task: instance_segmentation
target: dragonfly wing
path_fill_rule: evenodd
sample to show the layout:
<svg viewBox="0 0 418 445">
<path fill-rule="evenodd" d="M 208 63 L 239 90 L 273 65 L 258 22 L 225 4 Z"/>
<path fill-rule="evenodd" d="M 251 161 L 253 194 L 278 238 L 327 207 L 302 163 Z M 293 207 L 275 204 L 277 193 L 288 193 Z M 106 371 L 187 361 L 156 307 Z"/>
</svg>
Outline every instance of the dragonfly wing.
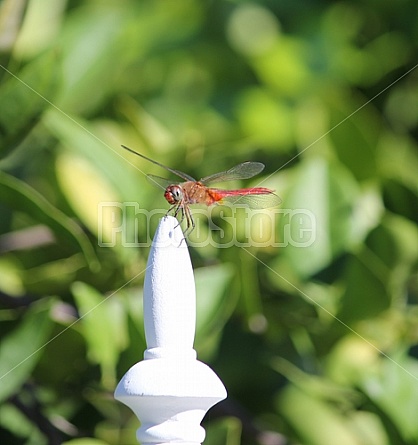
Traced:
<svg viewBox="0 0 418 445">
<path fill-rule="evenodd" d="M 210 183 L 227 181 L 244 179 L 248 179 L 260 173 L 264 169 L 265 165 L 259 162 L 254 162 L 248 161 L 237 165 L 226 171 L 210 175 L 203 178 L 199 181 L 205 184 L 210 184 Z"/>
<path fill-rule="evenodd" d="M 222 198 L 218 203 L 222 205 L 222 204 L 227 203 L 234 205 L 241 206 L 239 205 L 246 206 L 252 209 L 261 209 L 272 208 L 278 206 L 282 202 L 279 196 L 278 196 L 272 192 L 264 194 L 256 194 L 234 195 L 229 195 Z"/>
<path fill-rule="evenodd" d="M 147 177 L 148 182 L 149 182 L 153 185 L 161 188 L 165 190 L 167 187 L 176 183 L 175 181 L 164 178 L 150 174 L 148 174 Z"/>
</svg>

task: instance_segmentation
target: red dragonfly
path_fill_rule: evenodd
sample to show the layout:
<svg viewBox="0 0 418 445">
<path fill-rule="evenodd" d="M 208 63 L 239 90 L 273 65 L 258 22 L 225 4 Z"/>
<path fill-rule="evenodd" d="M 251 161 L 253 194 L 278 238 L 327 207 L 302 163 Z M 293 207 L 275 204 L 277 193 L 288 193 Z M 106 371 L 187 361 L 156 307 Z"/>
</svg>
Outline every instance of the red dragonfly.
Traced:
<svg viewBox="0 0 418 445">
<path fill-rule="evenodd" d="M 153 183 L 158 185 L 165 189 L 164 197 L 171 206 L 167 213 L 174 211 L 175 218 L 181 210 L 182 217 L 180 223 L 186 218 L 187 223 L 186 232 L 190 229 L 190 233 L 194 230 L 195 224 L 189 206 L 192 204 L 204 204 L 208 206 L 215 204 L 222 204 L 226 202 L 234 204 L 242 204 L 254 209 L 260 209 L 274 207 L 280 204 L 281 200 L 272 190 L 262 187 L 246 188 L 234 190 L 226 190 L 206 187 L 211 183 L 245 179 L 249 179 L 261 172 L 266 167 L 262 163 L 249 161 L 241 163 L 224 172 L 216 173 L 205 177 L 197 181 L 192 177 L 181 171 L 168 167 L 141 154 L 123 145 L 123 148 L 159 166 L 183 179 L 185 181 L 180 183 L 153 175 L 147 175 L 148 179 Z"/>
</svg>

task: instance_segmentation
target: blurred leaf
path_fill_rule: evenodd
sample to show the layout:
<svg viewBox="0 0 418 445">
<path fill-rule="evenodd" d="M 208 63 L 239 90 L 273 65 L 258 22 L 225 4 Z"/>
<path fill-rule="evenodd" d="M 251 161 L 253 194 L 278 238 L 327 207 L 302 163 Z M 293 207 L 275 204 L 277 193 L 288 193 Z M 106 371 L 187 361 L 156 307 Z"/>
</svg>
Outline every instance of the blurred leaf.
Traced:
<svg viewBox="0 0 418 445">
<path fill-rule="evenodd" d="M 220 420 L 213 422 L 212 420 L 207 426 L 206 437 L 204 441 L 205 445 L 241 445 L 241 433 L 242 427 L 240 422 L 237 418 L 231 417 L 227 417 Z"/>
<path fill-rule="evenodd" d="M 344 105 L 337 105 L 333 111 L 330 127 L 329 136 L 333 143 L 333 147 L 335 152 L 341 161 L 359 181 L 375 177 L 377 172 L 376 153 L 376 148 L 381 129 L 381 125 L 378 118 L 371 107 L 361 108 L 365 100 L 363 98 L 363 103 L 346 97 L 339 99 Z"/>
<path fill-rule="evenodd" d="M 50 110 L 44 119 L 45 123 L 52 133 L 58 138 L 65 148 L 69 149 L 75 153 L 78 157 L 83 157 L 89 161 L 90 165 L 94 167 L 106 182 L 110 183 L 118 196 L 118 198 L 128 202 L 133 201 L 134 193 L 138 197 L 138 190 L 142 190 L 144 183 L 143 172 L 139 169 L 133 169 L 131 162 L 125 159 L 126 152 L 118 146 L 114 148 L 110 147 L 106 142 L 99 139 L 95 134 L 94 128 L 88 123 L 79 119 L 77 121 L 67 118 L 60 113 L 54 110 Z M 79 193 L 86 193 L 86 190 L 78 190 Z M 115 194 L 112 194 L 109 199 L 113 198 Z"/>
<path fill-rule="evenodd" d="M 376 414 L 364 411 L 354 411 L 348 417 L 348 422 L 351 428 L 355 432 L 359 439 L 361 445 L 389 445 L 393 444 L 385 430 L 384 422 Z"/>
<path fill-rule="evenodd" d="M 13 405 L 7 402 L 0 404 L 0 425 L 5 429 L 2 431 L 8 431 L 18 438 L 20 444 L 24 440 L 25 445 L 47 445 L 47 438 L 38 430 L 27 416 L 26 416 Z"/>
<path fill-rule="evenodd" d="M 15 262 L 14 262 L 9 258 L 3 256 L 0 260 L 0 290 L 1 290 L 9 295 L 23 295 L 25 291 L 22 281 L 21 272 L 19 265 Z"/>
<path fill-rule="evenodd" d="M 358 237 L 355 229 L 354 206 L 359 193 L 357 185 L 347 170 L 338 163 L 329 163 L 323 159 L 315 157 L 306 159 L 299 166 L 295 177 L 282 206 L 283 212 L 279 224 L 279 232 L 282 236 L 283 248 L 279 262 L 289 262 L 291 266 L 300 276 L 305 277 L 315 273 L 325 267 Z"/>
<path fill-rule="evenodd" d="M 374 185 L 370 186 L 363 186 L 359 195 L 355 201 L 353 211 L 353 219 L 349 236 L 355 246 L 356 245 L 361 244 L 372 229 L 378 225 L 384 213 L 384 209 L 380 193 Z"/>
<path fill-rule="evenodd" d="M 86 352 L 86 347 L 84 338 L 77 328 L 76 310 L 73 306 L 58 300 L 53 302 L 51 309 L 51 317 L 57 325 L 54 331 L 56 338 L 45 346 L 44 353 L 37 366 L 35 377 L 38 384 L 46 384 L 50 390 L 53 388 L 60 394 L 64 394 L 79 382 L 80 374 L 88 369 L 89 364 L 85 358 Z M 67 401 L 67 403 L 60 407 L 55 407 L 59 410 L 59 415 L 76 411 L 77 407 L 76 403 Z M 51 372 L 51 357 L 54 358 L 54 366 Z"/>
<path fill-rule="evenodd" d="M 68 291 L 68 287 L 74 280 L 78 274 L 86 273 L 86 265 L 85 258 L 81 252 L 76 254 L 63 258 L 46 262 L 40 260 L 40 264 L 33 267 L 28 266 L 19 273 L 24 285 L 28 291 L 38 294 L 53 292 L 59 293 Z"/>
<path fill-rule="evenodd" d="M 357 387 L 364 377 L 371 370 L 376 368 L 378 364 L 379 352 L 377 348 L 360 336 L 349 333 L 336 343 L 327 357 L 326 361 L 327 373 L 335 382 L 346 385 L 350 384 Z"/>
<path fill-rule="evenodd" d="M 167 45 L 171 47 L 178 42 L 189 37 L 195 30 L 200 20 L 201 8 L 199 2 L 185 0 L 181 2 L 163 4 L 146 2 L 108 3 L 100 5 L 86 3 L 75 10 L 67 22 L 60 42 L 63 48 L 63 75 L 66 80 L 59 103 L 61 107 L 79 114 L 87 114 L 101 107 L 106 98 L 126 82 L 129 90 L 142 89 L 141 85 L 150 81 L 143 73 L 143 59 L 155 45 L 160 49 Z M 137 63 L 141 64 L 138 69 L 134 69 Z M 133 64 L 128 71 L 129 64 Z M 89 45 L 84 44 L 88 41 Z"/>
<path fill-rule="evenodd" d="M 117 7 L 109 3 L 98 9 L 86 2 L 83 7 L 75 10 L 64 31 L 61 36 L 61 43 L 64 54 L 62 69 L 66 88 L 62 89 L 59 101 L 60 107 L 71 112 L 85 113 L 99 107 L 114 85 L 113 79 L 120 73 L 126 52 L 130 54 L 129 44 L 124 50 L 119 44 L 121 37 L 126 35 L 126 10 L 122 7 Z M 103 79 L 103 73 L 107 74 Z M 100 88 L 95 87 L 100 84 Z M 84 44 L 88 41 L 89 45 Z"/>
<path fill-rule="evenodd" d="M 105 387 L 113 387 L 115 384 L 115 370 L 119 357 L 120 352 L 126 347 L 128 341 L 125 316 L 121 304 L 115 295 L 105 298 L 92 287 L 80 282 L 75 282 L 72 287 L 72 291 L 81 315 L 81 320 L 82 332 L 87 343 L 89 356 L 91 360 L 97 363 L 101 366 L 102 374 L 102 380 Z"/>
<path fill-rule="evenodd" d="M 92 270 L 98 270 L 99 264 L 96 255 L 90 242 L 79 225 L 72 220 L 46 200 L 41 194 L 22 181 L 5 173 L 0 172 L 0 185 L 1 195 L 0 202 L 11 207 L 13 210 L 17 210 L 29 215 L 36 220 L 45 224 L 53 230 L 58 239 L 63 239 L 80 248 L 81 248 L 89 265 Z"/>
<path fill-rule="evenodd" d="M 267 50 L 271 48 L 279 37 L 280 25 L 276 16 L 268 9 L 259 4 L 243 2 L 237 5 L 232 12 L 227 29 L 230 43 L 236 50 L 250 57 L 262 54 Z"/>
<path fill-rule="evenodd" d="M 418 224 L 418 212 L 415 211 L 418 207 L 418 190 L 415 191 L 404 184 L 397 179 L 389 179 L 383 183 L 383 195 L 386 206 L 391 211 L 403 216 Z"/>
<path fill-rule="evenodd" d="M 49 107 L 57 88 L 58 80 L 57 59 L 55 53 L 51 52 L 29 64 L 24 69 L 5 82 L 0 87 L 0 102 L 2 105 L 0 108 L 0 158 L 8 155 L 27 135 L 32 128 L 38 121 L 42 113 Z"/>
<path fill-rule="evenodd" d="M 385 134 L 385 139 L 381 140 L 381 145 L 385 145 L 389 141 L 391 146 L 395 145 L 397 149 L 390 152 L 390 156 L 396 158 L 403 163 L 407 163 L 410 159 L 406 156 L 405 149 L 405 143 L 408 145 L 416 143 L 413 139 L 409 139 L 407 130 L 411 130 L 415 128 L 418 117 L 418 90 L 414 82 L 399 83 L 396 88 L 391 88 L 389 97 L 385 106 L 385 113 L 392 124 L 399 128 L 405 128 L 401 135 L 396 133 L 396 140 L 391 140 L 395 134 L 389 132 Z M 415 150 L 410 153 L 414 159 L 417 163 L 417 154 Z M 388 173 L 396 171 L 392 165 L 388 165 Z M 406 174 L 410 173 L 409 168 L 405 172 Z M 414 177 L 414 183 L 418 179 Z"/>
<path fill-rule="evenodd" d="M 0 345 L 0 401 L 4 400 L 12 394 L 18 391 L 21 386 L 29 377 L 41 357 L 42 350 L 48 341 L 48 337 L 52 327 L 52 322 L 49 316 L 50 304 L 45 302 L 41 302 L 30 307 L 20 323 L 6 337 L 2 338 Z"/>
<path fill-rule="evenodd" d="M 47 3 L 40 0 L 30 0 L 24 18 L 23 26 L 20 31 L 16 44 L 13 49 L 13 54 L 16 59 L 21 60 L 27 60 L 35 57 L 51 47 L 57 41 L 64 17 L 67 0 L 56 0 L 52 3 Z"/>
<path fill-rule="evenodd" d="M 273 369 L 284 376 L 293 384 L 306 394 L 319 400 L 337 403 L 341 406 L 345 406 L 345 409 L 351 408 L 354 402 L 358 397 L 355 391 L 350 388 L 337 384 L 325 377 L 313 375 L 304 372 L 285 359 L 276 356 L 271 363 Z"/>
<path fill-rule="evenodd" d="M 308 49 L 306 42 L 295 37 L 281 36 L 270 50 L 265 52 L 262 56 L 256 57 L 251 61 L 257 74 L 262 82 L 275 91 L 286 97 L 291 97 L 300 95 L 309 84 L 310 74 L 307 61 Z"/>
<path fill-rule="evenodd" d="M 90 438 L 82 438 L 80 439 L 73 439 L 69 441 L 63 442 L 63 445 L 109 445 L 109 443 L 98 439 Z"/>
<path fill-rule="evenodd" d="M 292 128 L 291 124 L 292 120 L 291 108 L 276 99 L 274 95 L 261 88 L 252 88 L 242 92 L 239 97 L 236 105 L 238 118 L 244 134 L 253 140 L 258 144 L 262 144 L 283 150 L 287 150 L 292 146 L 293 138 Z"/>
<path fill-rule="evenodd" d="M 387 32 L 380 35 L 366 46 L 365 50 L 368 58 L 374 61 L 378 61 L 374 65 L 376 71 L 378 75 L 376 80 L 379 80 L 394 70 L 403 66 L 408 60 L 411 50 L 410 43 L 401 32 L 397 31 L 392 32 Z"/>
<path fill-rule="evenodd" d="M 119 201 L 119 197 L 109 185 L 109 184 L 91 163 L 86 159 L 78 154 L 70 152 L 59 153 L 56 160 L 56 169 L 57 179 L 60 186 L 69 203 L 79 218 L 89 229 L 93 233 L 101 240 L 111 243 L 115 238 L 115 234 L 124 223 Z M 113 213 L 113 218 L 106 218 L 107 215 L 106 210 Z"/>
<path fill-rule="evenodd" d="M 390 277 L 403 286 L 411 271 L 411 269 L 418 259 L 418 227 L 409 220 L 401 216 L 386 214 L 382 220 L 381 224 L 372 231 L 367 240 L 367 245 L 373 252 L 390 270 Z"/>
<path fill-rule="evenodd" d="M 403 298 L 411 272 L 418 259 L 418 231 L 416 226 L 401 217 L 386 215 L 381 224 L 371 232 L 364 247 L 354 256 L 350 256 L 343 278 L 346 284 L 346 288 L 340 303 L 340 311 L 337 317 L 347 321 L 360 320 L 375 316 L 390 307 L 391 302 L 398 298 Z"/>
<path fill-rule="evenodd" d="M 278 398 L 278 411 L 287 421 L 300 440 L 305 445 L 333 445 L 338 437 L 338 445 L 364 445 L 357 437 L 347 424 L 341 412 L 340 413 L 330 405 L 316 398 L 309 395 L 292 385 L 288 385 L 280 394 Z"/>
<path fill-rule="evenodd" d="M 11 53 L 16 41 L 16 39 L 19 34 L 28 0 L 4 0 L 0 5 L 0 53 L 7 54 L 7 55 Z M 1 57 L 0 63 L 3 64 L 4 57 Z M 0 73 L 0 78 L 2 77 L 3 73 Z"/>
<path fill-rule="evenodd" d="M 227 291 L 233 276 L 233 268 L 228 264 L 219 264 L 219 265 L 195 269 L 194 273 L 196 282 L 197 304 L 196 313 L 197 311 L 196 343 L 198 346 L 199 354 L 208 357 L 216 346 L 222 329 L 232 312 L 236 303 L 236 297 Z"/>
<path fill-rule="evenodd" d="M 381 264 L 380 259 L 371 254 L 366 249 L 355 256 L 353 255 L 349 257 L 343 278 L 345 285 L 345 291 L 341 299 L 339 311 L 337 314 L 337 318 L 347 323 L 351 323 L 357 320 L 363 320 L 377 315 L 383 311 L 389 308 L 391 301 L 391 295 L 388 288 L 388 270 Z"/>
<path fill-rule="evenodd" d="M 418 175 L 415 174 L 418 169 L 418 153 L 416 141 L 404 134 L 398 134 L 387 131 L 381 135 L 378 154 L 379 168 L 384 180 L 388 180 L 404 186 L 412 192 L 418 193 Z M 404 99 L 399 100 L 404 108 L 404 114 L 410 115 L 410 107 L 407 106 Z M 392 113 L 399 113 L 399 106 L 396 106 Z M 417 92 L 415 93 L 418 97 L 418 87 L 414 86 Z M 389 97 L 389 103 L 393 100 Z M 417 120 L 414 119 L 414 126 Z M 413 89 L 413 85 L 409 88 Z"/>
<path fill-rule="evenodd" d="M 365 378 L 363 387 L 366 393 L 371 400 L 378 408 L 382 410 L 385 414 L 396 427 L 399 434 L 406 443 L 416 443 L 418 440 L 418 425 L 416 420 L 418 417 L 418 409 L 416 401 L 418 398 L 418 365 L 416 361 L 406 357 L 399 355 L 390 360 L 384 358 L 379 374 L 374 375 L 370 374 Z"/>
</svg>

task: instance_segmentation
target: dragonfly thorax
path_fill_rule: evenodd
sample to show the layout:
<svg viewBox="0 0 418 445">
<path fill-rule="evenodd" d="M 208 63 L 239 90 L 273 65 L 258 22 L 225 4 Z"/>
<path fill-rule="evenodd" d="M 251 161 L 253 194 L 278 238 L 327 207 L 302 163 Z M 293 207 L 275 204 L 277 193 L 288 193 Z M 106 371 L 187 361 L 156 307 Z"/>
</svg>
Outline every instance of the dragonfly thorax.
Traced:
<svg viewBox="0 0 418 445">
<path fill-rule="evenodd" d="M 180 202 L 183 198 L 183 191 L 180 185 L 171 185 L 170 186 L 166 188 L 164 195 L 165 198 L 169 204 L 175 204 Z"/>
</svg>

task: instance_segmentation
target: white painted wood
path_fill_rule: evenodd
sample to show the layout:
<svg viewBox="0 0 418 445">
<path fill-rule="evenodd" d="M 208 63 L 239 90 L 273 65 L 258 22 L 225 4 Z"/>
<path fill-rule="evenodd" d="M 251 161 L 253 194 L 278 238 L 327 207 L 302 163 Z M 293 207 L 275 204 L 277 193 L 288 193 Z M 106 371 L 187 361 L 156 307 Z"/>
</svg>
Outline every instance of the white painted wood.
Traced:
<svg viewBox="0 0 418 445">
<path fill-rule="evenodd" d="M 186 445 L 200 445 L 204 440 L 205 432 L 200 423 L 209 408 L 226 397 L 226 390 L 218 376 L 205 364 L 197 360 L 193 344 L 195 332 L 196 306 L 194 275 L 186 242 L 176 219 L 168 216 L 160 221 L 149 256 L 144 286 L 144 320 L 147 348 L 144 354 L 144 360 L 136 364 L 125 374 L 115 391 L 115 398 L 130 407 L 142 423 L 137 432 L 137 440 L 144 445 L 164 445 L 174 443 Z"/>
</svg>

